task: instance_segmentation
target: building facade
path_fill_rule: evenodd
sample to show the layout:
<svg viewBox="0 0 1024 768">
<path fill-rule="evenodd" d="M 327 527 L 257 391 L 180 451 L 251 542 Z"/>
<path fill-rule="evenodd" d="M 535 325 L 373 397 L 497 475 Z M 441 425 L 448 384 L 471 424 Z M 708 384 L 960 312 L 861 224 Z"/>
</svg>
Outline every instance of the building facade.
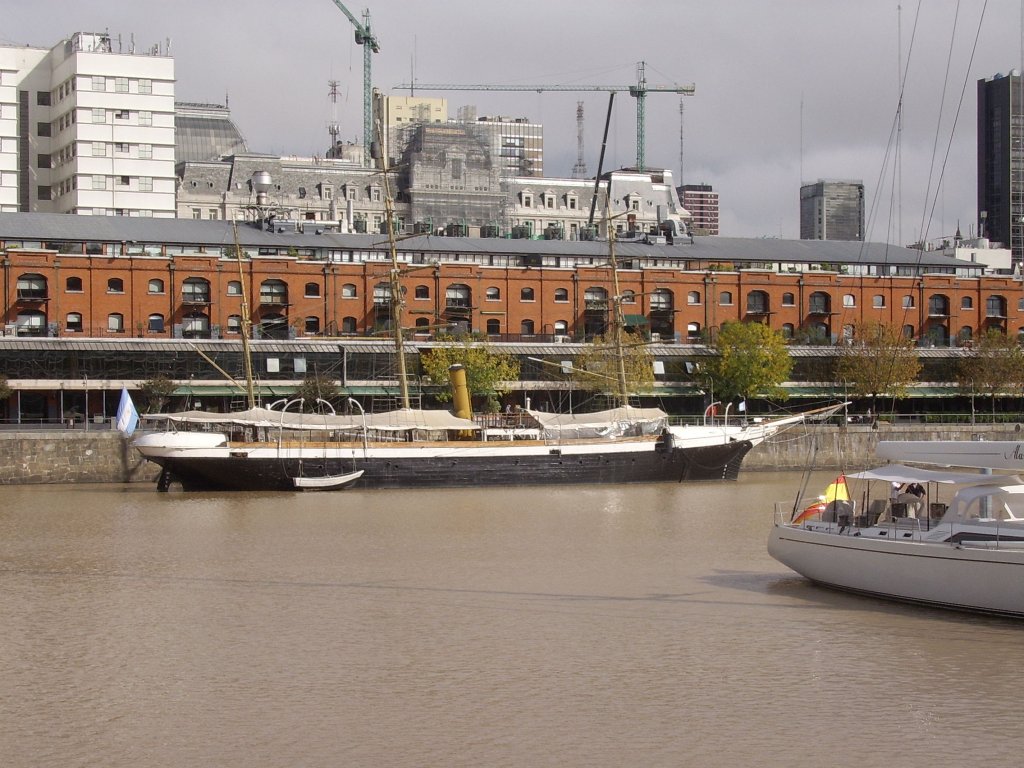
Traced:
<svg viewBox="0 0 1024 768">
<path fill-rule="evenodd" d="M 0 46 L 0 211 L 49 212 L 108 216 L 173 217 L 175 212 L 174 60 L 156 47 L 144 53 L 115 51 L 109 34 L 79 32 L 50 49 Z"/>
<path fill-rule="evenodd" d="M 980 235 L 1011 249 L 1015 264 L 1021 264 L 1024 257 L 1024 151 L 1023 82 L 1019 72 L 1015 71 L 1008 74 L 978 81 L 978 113 L 977 120 L 978 162 L 977 178 L 978 190 L 978 230 Z"/>
<path fill-rule="evenodd" d="M 678 188 L 679 198 L 683 207 L 690 215 L 689 225 L 691 232 L 695 235 L 715 236 L 720 234 L 719 225 L 719 194 L 713 190 L 711 185 L 705 184 L 688 184 Z"/>
<path fill-rule="evenodd" d="M 262 340 L 386 335 L 391 324 L 390 252 L 381 235 L 281 232 L 223 222 L 127 219 L 114 228 L 96 219 L 32 214 L 0 214 L 3 301 L 1 321 L 6 336 L 239 339 L 244 323 Z M 618 292 L 627 327 L 663 343 L 699 343 L 714 335 L 723 323 L 737 320 L 762 322 L 795 341 L 829 345 L 851 336 L 858 321 L 875 320 L 896 326 L 922 346 L 956 347 L 993 328 L 1018 337 L 1024 330 L 1023 284 L 1011 274 L 996 274 L 983 263 L 874 244 L 823 244 L 815 250 L 787 241 L 700 238 L 671 245 L 641 241 L 617 243 Z M 423 236 L 398 243 L 402 290 L 402 325 L 418 338 L 430 339 L 439 331 L 475 332 L 497 341 L 587 340 L 608 330 L 616 293 L 608 243 Z"/>
<path fill-rule="evenodd" d="M 802 185 L 800 191 L 800 240 L 822 240 L 863 241 L 865 221 L 864 186 L 862 181 L 839 181 L 819 180 L 814 183 Z"/>
</svg>

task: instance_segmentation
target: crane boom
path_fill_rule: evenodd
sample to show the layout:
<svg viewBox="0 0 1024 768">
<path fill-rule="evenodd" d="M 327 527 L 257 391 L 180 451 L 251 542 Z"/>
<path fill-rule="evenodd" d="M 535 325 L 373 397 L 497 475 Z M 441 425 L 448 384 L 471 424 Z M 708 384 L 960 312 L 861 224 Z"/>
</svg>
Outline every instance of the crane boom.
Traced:
<svg viewBox="0 0 1024 768">
<path fill-rule="evenodd" d="M 693 95 L 695 91 L 694 84 L 664 86 L 647 85 L 645 74 L 645 62 L 639 62 L 637 83 L 630 85 L 564 85 L 558 84 L 536 85 L 461 84 L 430 84 L 414 83 L 395 86 L 395 90 L 447 90 L 458 91 L 481 90 L 513 92 L 580 92 L 591 91 L 615 93 L 626 92 L 637 100 L 637 168 L 642 171 L 645 167 L 645 102 L 647 93 L 671 93 L 683 95 Z"/>
<path fill-rule="evenodd" d="M 362 23 L 352 14 L 340 0 L 332 0 L 335 4 L 346 16 L 355 28 L 355 42 L 364 47 L 363 54 L 364 61 L 363 72 L 363 124 L 364 164 L 369 166 L 371 161 L 372 117 L 372 101 L 371 54 L 380 52 L 379 41 L 370 29 L 370 15 L 368 9 L 364 11 Z"/>
</svg>

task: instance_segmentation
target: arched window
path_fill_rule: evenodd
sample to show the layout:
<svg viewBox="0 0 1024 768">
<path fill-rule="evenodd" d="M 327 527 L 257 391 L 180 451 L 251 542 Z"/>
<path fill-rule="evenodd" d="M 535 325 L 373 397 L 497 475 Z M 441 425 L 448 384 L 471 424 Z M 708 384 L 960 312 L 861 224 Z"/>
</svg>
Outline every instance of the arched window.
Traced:
<svg viewBox="0 0 1024 768">
<path fill-rule="evenodd" d="M 19 336 L 45 336 L 47 327 L 45 314 L 41 311 L 37 310 L 26 310 L 18 313 L 16 319 L 16 334 Z"/>
<path fill-rule="evenodd" d="M 569 297 L 568 290 L 564 288 L 556 288 L 554 292 L 554 301 L 557 303 L 566 303 L 569 301 Z"/>
<path fill-rule="evenodd" d="M 531 287 L 525 287 L 521 289 L 521 301 L 526 302 L 530 302 L 534 301 L 534 289 Z"/>
<path fill-rule="evenodd" d="M 165 291 L 165 285 L 162 279 L 155 278 L 148 281 L 148 293 L 153 294 L 163 294 Z"/>
<path fill-rule="evenodd" d="M 210 304 L 210 285 L 208 281 L 202 278 L 194 277 L 190 277 L 185 280 L 182 285 L 182 290 L 183 302 L 187 304 Z"/>
<path fill-rule="evenodd" d="M 107 284 L 107 293 L 124 293 L 124 281 L 120 278 L 113 277 L 108 279 Z"/>
<path fill-rule="evenodd" d="M 769 299 L 768 295 L 765 291 L 755 290 L 748 293 L 747 298 L 747 314 L 766 314 L 769 310 Z"/>
<path fill-rule="evenodd" d="M 991 318 L 1005 318 L 1007 313 L 1006 301 L 1004 297 L 999 295 L 991 295 L 986 300 L 986 317 Z"/>
<path fill-rule="evenodd" d="M 69 332 L 82 332 L 83 330 L 82 314 L 75 312 L 66 314 L 65 329 Z"/>
<path fill-rule="evenodd" d="M 818 291 L 810 294 L 809 301 L 809 314 L 829 314 L 831 310 L 831 296 L 827 293 Z"/>
<path fill-rule="evenodd" d="M 901 305 L 903 309 L 909 309 L 915 307 L 915 303 L 913 295 L 903 295 Z"/>
<path fill-rule="evenodd" d="M 908 340 L 912 340 L 915 336 L 915 326 L 908 324 L 903 326 L 902 331 L 903 338 Z"/>
<path fill-rule="evenodd" d="M 692 322 L 687 324 L 687 341 L 692 342 L 700 341 L 701 333 L 701 328 L 700 323 Z"/>
<path fill-rule="evenodd" d="M 352 284 L 344 284 L 341 290 L 341 294 L 342 298 L 356 298 L 358 294 L 357 295 L 357 290 L 356 285 Z"/>
<path fill-rule="evenodd" d="M 630 289 L 622 290 L 621 299 L 621 303 L 626 304 L 636 304 L 636 292 Z M 655 298 L 652 297 L 652 309 L 655 309 Z"/>
<path fill-rule="evenodd" d="M 856 305 L 856 298 L 854 294 L 843 294 L 843 308 L 854 308 Z"/>
<path fill-rule="evenodd" d="M 873 307 L 877 309 L 883 309 L 886 305 L 885 300 L 885 296 L 882 294 L 877 294 L 873 296 L 872 303 Z"/>
<path fill-rule="evenodd" d="M 233 280 L 227 283 L 226 292 L 228 296 L 242 296 L 242 282 Z"/>
<path fill-rule="evenodd" d="M 310 298 L 315 298 L 320 297 L 321 293 L 320 284 L 316 282 L 306 282 L 304 288 L 304 296 Z"/>
<path fill-rule="evenodd" d="M 724 306 L 728 306 L 733 304 L 733 294 L 729 291 L 722 291 L 720 295 L 720 305 Z"/>
<path fill-rule="evenodd" d="M 342 323 L 342 333 L 345 334 L 353 335 L 357 333 L 357 321 L 355 317 L 348 316 L 343 318 Z"/>
<path fill-rule="evenodd" d="M 843 341 L 848 343 L 853 341 L 854 337 L 854 326 L 851 324 L 844 324 L 842 328 L 842 337 Z"/>
<path fill-rule="evenodd" d="M 958 335 L 958 339 L 961 344 L 971 342 L 974 336 L 973 327 L 966 325 L 960 328 Z"/>
<path fill-rule="evenodd" d="M 227 334 L 241 334 L 241 325 L 242 319 L 240 315 L 230 315 L 227 319 Z"/>
<path fill-rule="evenodd" d="M 47 299 L 47 283 L 46 278 L 41 275 L 32 273 L 19 276 L 16 283 L 17 299 L 26 301 L 39 300 Z"/>
<path fill-rule="evenodd" d="M 487 288 L 485 294 L 485 300 L 490 301 L 496 301 L 500 300 L 501 295 L 500 288 L 491 286 Z"/>
<path fill-rule="evenodd" d="M 270 313 L 262 316 L 259 323 L 259 337 L 263 339 L 286 340 L 289 336 L 289 331 L 287 319 L 285 316 L 279 313 Z"/>
<path fill-rule="evenodd" d="M 782 294 L 781 302 L 782 306 L 795 306 L 795 297 L 793 293 L 789 292 L 786 292 Z"/>
<path fill-rule="evenodd" d="M 795 331 L 794 325 L 791 323 L 784 323 L 781 329 L 782 337 L 787 340 L 793 339 Z"/>
<path fill-rule="evenodd" d="M 304 332 L 308 335 L 315 335 L 320 333 L 320 319 L 316 316 L 307 316 L 304 321 Z"/>
<path fill-rule="evenodd" d="M 825 345 L 831 343 L 830 333 L 828 325 L 822 322 L 810 323 L 809 330 L 809 343 L 815 345 Z"/>
<path fill-rule="evenodd" d="M 689 291 L 687 295 L 687 301 L 688 305 L 697 305 L 701 304 L 701 297 L 700 292 L 696 291 Z"/>
<path fill-rule="evenodd" d="M 945 317 L 949 315 L 949 300 L 947 296 L 940 294 L 934 294 L 929 297 L 928 302 L 928 312 L 929 316 L 940 317 Z"/>
<path fill-rule="evenodd" d="M 210 330 L 210 324 L 208 316 L 200 312 L 194 312 L 182 319 L 181 332 L 183 338 L 209 338 Z"/>
<path fill-rule="evenodd" d="M 288 291 L 286 282 L 276 279 L 269 279 L 261 282 L 259 300 L 261 305 L 273 305 L 278 306 L 287 305 L 288 301 Z"/>
<path fill-rule="evenodd" d="M 524 319 L 521 323 L 521 328 L 520 333 L 524 336 L 534 335 L 534 321 L 530 319 Z"/>
<path fill-rule="evenodd" d="M 428 285 L 420 284 L 415 287 L 414 295 L 415 299 L 430 299 L 430 290 Z"/>
<path fill-rule="evenodd" d="M 961 300 L 961 309 L 968 310 L 973 309 L 973 301 L 972 297 L 968 296 L 963 296 Z"/>
<path fill-rule="evenodd" d="M 585 289 L 584 298 L 588 309 L 602 309 L 606 306 L 608 298 L 608 293 L 605 288 L 598 286 L 593 286 Z"/>
<path fill-rule="evenodd" d="M 165 329 L 164 316 L 158 313 L 149 314 L 147 328 L 149 332 L 164 332 Z"/>
<path fill-rule="evenodd" d="M 83 282 L 81 277 L 71 276 L 66 279 L 66 292 L 78 293 L 83 292 Z"/>
<path fill-rule="evenodd" d="M 120 313 L 112 313 L 108 315 L 107 331 L 111 333 L 124 333 L 124 316 Z"/>
<path fill-rule="evenodd" d="M 429 333 L 430 322 L 428 318 L 424 317 L 420 317 L 416 319 L 415 323 L 416 333 Z"/>
<path fill-rule="evenodd" d="M 446 308 L 451 309 L 469 309 L 471 306 L 471 290 L 467 285 L 461 284 L 452 284 L 447 287 L 446 292 Z"/>
<path fill-rule="evenodd" d="M 500 335 L 501 331 L 500 319 L 491 318 L 486 321 L 486 333 L 489 335 Z"/>
<path fill-rule="evenodd" d="M 563 320 L 559 320 L 554 322 L 554 333 L 557 335 L 568 335 L 568 325 L 567 321 Z"/>
</svg>

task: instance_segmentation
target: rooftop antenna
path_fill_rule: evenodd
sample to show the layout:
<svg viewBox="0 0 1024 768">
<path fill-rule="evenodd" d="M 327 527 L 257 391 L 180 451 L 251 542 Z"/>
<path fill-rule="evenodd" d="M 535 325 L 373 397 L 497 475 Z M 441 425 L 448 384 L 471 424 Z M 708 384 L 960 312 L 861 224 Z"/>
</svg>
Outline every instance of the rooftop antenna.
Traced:
<svg viewBox="0 0 1024 768">
<path fill-rule="evenodd" d="M 572 177 L 576 179 L 583 179 L 587 177 L 587 171 L 584 156 L 584 101 L 578 101 L 576 113 L 577 129 L 577 160 L 572 172 Z"/>
<path fill-rule="evenodd" d="M 331 138 L 331 148 L 337 147 L 338 142 L 338 137 L 340 133 L 340 127 L 337 118 L 337 104 L 338 90 L 340 81 L 332 79 L 328 81 L 329 90 L 329 94 L 332 104 L 331 122 L 328 125 L 328 131 Z"/>
</svg>

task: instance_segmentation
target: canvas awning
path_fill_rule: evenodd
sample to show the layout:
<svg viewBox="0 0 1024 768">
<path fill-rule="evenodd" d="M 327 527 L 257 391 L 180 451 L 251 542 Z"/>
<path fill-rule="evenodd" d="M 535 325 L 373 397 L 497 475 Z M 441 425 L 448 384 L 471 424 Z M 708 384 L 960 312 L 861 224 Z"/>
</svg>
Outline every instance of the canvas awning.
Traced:
<svg viewBox="0 0 1024 768">
<path fill-rule="evenodd" d="M 624 324 L 627 326 L 632 326 L 647 325 L 648 323 L 646 316 L 639 314 L 626 314 L 624 317 Z"/>
</svg>

